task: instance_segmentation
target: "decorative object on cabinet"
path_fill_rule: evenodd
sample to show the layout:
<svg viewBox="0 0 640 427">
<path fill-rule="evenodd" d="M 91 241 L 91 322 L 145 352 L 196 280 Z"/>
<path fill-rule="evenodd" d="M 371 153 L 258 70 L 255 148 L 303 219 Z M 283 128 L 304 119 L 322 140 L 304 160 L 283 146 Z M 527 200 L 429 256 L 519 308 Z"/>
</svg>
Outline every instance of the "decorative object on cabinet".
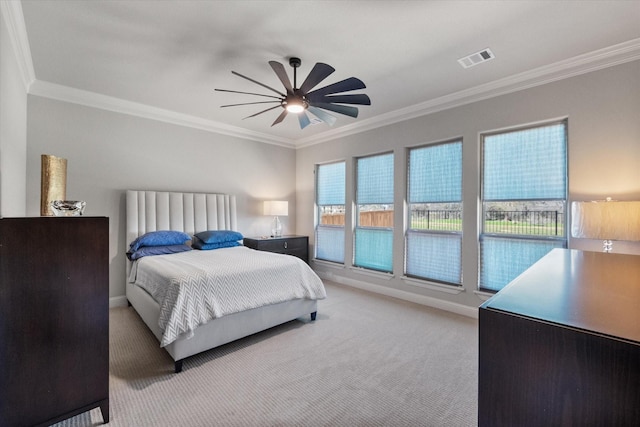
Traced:
<svg viewBox="0 0 640 427">
<path fill-rule="evenodd" d="M 284 254 L 296 256 L 308 263 L 308 236 L 301 236 L 291 235 L 289 236 L 283 236 L 276 238 L 266 238 L 260 237 L 250 238 L 244 237 L 243 242 L 244 246 L 258 250 Z"/>
<path fill-rule="evenodd" d="M 52 200 L 66 200 L 66 194 L 67 159 L 44 154 L 41 157 L 41 193 L 40 216 L 53 216 L 54 214 L 50 208 Z"/>
<path fill-rule="evenodd" d="M 82 216 L 86 205 L 87 204 L 83 201 L 55 200 L 51 202 L 51 206 L 50 208 L 54 215 L 59 217 L 62 216 Z"/>
<path fill-rule="evenodd" d="M 279 216 L 288 216 L 288 201 L 265 201 L 264 204 L 264 212 L 263 212 L 265 216 L 274 216 L 271 231 L 271 237 L 280 237 L 282 234 L 282 225 L 279 219 Z"/>
<path fill-rule="evenodd" d="M 640 313 L 638 306 L 640 295 L 640 256 L 561 249 L 554 249 L 486 302 L 479 308 L 479 349 L 478 426 L 523 426 L 579 425 L 624 426 L 640 425 L 640 362 Z"/>
<path fill-rule="evenodd" d="M 572 202 L 572 237 L 603 240 L 603 252 L 612 253 L 614 240 L 629 241 L 640 241 L 640 201 L 614 201 L 609 198 L 603 201 L 579 202 Z"/>
<path fill-rule="evenodd" d="M 107 217 L 83 217 L 71 218 L 33 217 L 33 218 L 0 218 L 0 367 L 0 426 L 47 426 L 95 408 L 100 407 L 105 424 L 109 421 L 109 222 Z"/>
</svg>

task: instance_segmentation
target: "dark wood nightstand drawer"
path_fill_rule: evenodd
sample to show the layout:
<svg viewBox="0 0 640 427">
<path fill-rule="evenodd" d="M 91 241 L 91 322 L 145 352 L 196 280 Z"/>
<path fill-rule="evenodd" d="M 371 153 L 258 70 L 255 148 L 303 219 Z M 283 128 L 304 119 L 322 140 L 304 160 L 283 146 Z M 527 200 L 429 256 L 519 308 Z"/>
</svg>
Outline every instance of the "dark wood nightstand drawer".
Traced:
<svg viewBox="0 0 640 427">
<path fill-rule="evenodd" d="M 307 241 L 307 237 L 303 238 L 292 238 L 272 239 L 260 241 L 258 245 L 260 250 L 283 253 L 287 253 L 294 250 L 306 249 L 308 244 Z"/>
<path fill-rule="evenodd" d="M 244 238 L 243 242 L 245 246 L 253 249 L 296 256 L 308 262 L 308 236 L 283 236 L 276 238 Z"/>
</svg>

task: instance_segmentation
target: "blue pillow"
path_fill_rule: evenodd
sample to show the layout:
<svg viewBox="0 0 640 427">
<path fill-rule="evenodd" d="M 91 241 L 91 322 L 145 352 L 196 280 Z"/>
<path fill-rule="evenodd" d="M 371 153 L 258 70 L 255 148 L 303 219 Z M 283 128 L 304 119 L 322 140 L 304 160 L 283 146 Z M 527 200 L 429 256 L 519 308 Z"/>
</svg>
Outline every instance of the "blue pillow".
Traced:
<svg viewBox="0 0 640 427">
<path fill-rule="evenodd" d="M 227 230 L 212 230 L 196 233 L 194 236 L 200 239 L 203 243 L 207 244 L 211 244 L 227 242 L 236 242 L 243 239 L 243 235 L 237 231 Z"/>
<path fill-rule="evenodd" d="M 130 244 L 130 252 L 136 252 L 139 248 L 147 246 L 157 246 L 178 245 L 183 244 L 192 238 L 188 234 L 178 231 L 163 230 L 157 231 L 149 232 L 139 237 Z"/>
<path fill-rule="evenodd" d="M 192 244 L 195 249 L 204 250 L 211 250 L 230 247 L 241 246 L 241 244 L 237 241 L 233 241 L 214 243 L 205 243 L 197 237 L 194 237 Z"/>
<path fill-rule="evenodd" d="M 178 245 L 154 246 L 146 246 L 142 247 L 135 251 L 131 251 L 126 254 L 129 260 L 133 261 L 142 257 L 147 256 L 159 255 L 176 253 L 188 251 L 192 250 L 192 248 L 185 244 L 180 244 Z"/>
</svg>

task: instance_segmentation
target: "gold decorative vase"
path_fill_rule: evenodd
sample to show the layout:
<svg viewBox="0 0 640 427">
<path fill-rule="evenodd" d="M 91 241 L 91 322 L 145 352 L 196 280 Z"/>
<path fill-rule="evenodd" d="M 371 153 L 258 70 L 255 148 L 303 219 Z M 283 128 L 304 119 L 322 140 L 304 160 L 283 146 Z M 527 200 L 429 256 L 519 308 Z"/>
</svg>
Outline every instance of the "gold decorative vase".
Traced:
<svg viewBox="0 0 640 427">
<path fill-rule="evenodd" d="M 53 216 L 54 214 L 51 210 L 51 203 L 56 200 L 66 200 L 66 186 L 67 164 L 67 159 L 62 158 L 51 155 L 43 155 L 41 157 L 41 203 L 40 212 L 41 216 Z"/>
</svg>

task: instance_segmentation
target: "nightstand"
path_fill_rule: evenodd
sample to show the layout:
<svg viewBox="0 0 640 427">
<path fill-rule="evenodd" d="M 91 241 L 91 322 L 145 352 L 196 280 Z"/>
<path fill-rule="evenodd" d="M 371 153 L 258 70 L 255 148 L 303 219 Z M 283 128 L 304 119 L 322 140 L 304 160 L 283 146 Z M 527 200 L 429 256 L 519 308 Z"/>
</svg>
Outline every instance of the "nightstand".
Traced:
<svg viewBox="0 0 640 427">
<path fill-rule="evenodd" d="M 273 237 L 266 237 L 244 238 L 243 240 L 244 246 L 258 250 L 292 255 L 297 257 L 308 263 L 308 236 L 304 236 L 288 235 L 289 236 Z"/>
</svg>

